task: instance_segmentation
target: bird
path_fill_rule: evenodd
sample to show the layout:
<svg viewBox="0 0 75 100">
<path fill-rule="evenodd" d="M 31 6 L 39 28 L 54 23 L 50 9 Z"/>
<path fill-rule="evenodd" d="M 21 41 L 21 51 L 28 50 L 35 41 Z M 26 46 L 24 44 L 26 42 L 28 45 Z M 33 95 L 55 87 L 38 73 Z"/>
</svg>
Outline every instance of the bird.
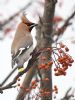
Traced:
<svg viewBox="0 0 75 100">
<path fill-rule="evenodd" d="M 24 63 L 29 59 L 30 55 L 33 51 L 33 39 L 31 33 L 31 32 L 33 28 L 34 27 L 38 25 L 36 24 L 31 22 L 26 18 L 27 17 L 23 15 L 22 18 L 22 20 L 18 26 L 13 40 L 12 43 L 11 48 L 12 62 L 12 69 L 17 62 L 18 69 L 24 68 L 23 67 Z"/>
</svg>

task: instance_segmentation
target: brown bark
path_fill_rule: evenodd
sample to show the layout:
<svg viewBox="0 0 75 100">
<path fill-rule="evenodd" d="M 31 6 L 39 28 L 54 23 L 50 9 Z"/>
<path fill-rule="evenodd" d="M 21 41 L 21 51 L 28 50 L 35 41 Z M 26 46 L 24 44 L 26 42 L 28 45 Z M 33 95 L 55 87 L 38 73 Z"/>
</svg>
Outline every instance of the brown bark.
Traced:
<svg viewBox="0 0 75 100">
<path fill-rule="evenodd" d="M 53 21 L 52 21 L 54 16 L 55 8 L 55 2 L 52 0 L 45 0 L 44 14 L 42 19 L 41 17 L 41 19 L 37 28 L 36 38 L 37 42 L 37 49 L 46 48 L 51 46 L 52 44 L 52 38 L 51 38 L 53 27 Z M 51 69 L 47 71 L 43 69 L 40 70 L 41 77 L 42 77 L 41 87 L 39 88 L 44 89 L 52 90 L 52 81 L 51 68 L 49 68 Z M 38 61 L 38 65 L 42 64 L 40 63 L 42 62 L 40 58 L 41 58 L 41 56 L 44 56 L 48 59 L 44 62 L 42 63 L 45 63 L 49 61 L 51 56 L 50 52 L 45 52 L 41 54 L 39 59 Z M 45 100 L 52 100 L 52 94 L 49 96 L 42 96 L 42 98 L 40 99 Z M 48 82 L 44 81 L 43 81 L 46 77 L 50 79 L 49 80 Z"/>
<path fill-rule="evenodd" d="M 23 87 L 25 88 L 29 88 L 30 83 L 32 79 L 35 74 L 36 70 L 35 66 L 33 66 L 27 73 L 22 84 Z M 24 100 L 24 99 L 26 95 L 26 92 L 25 94 L 23 89 L 20 89 L 20 90 L 17 96 L 16 100 Z"/>
</svg>

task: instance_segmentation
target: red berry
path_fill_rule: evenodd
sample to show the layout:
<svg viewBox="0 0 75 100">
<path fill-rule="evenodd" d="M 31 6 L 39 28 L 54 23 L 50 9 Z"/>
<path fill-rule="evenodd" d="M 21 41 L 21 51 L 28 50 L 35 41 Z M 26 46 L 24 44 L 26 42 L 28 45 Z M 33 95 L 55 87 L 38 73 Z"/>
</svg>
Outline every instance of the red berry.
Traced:
<svg viewBox="0 0 75 100">
<path fill-rule="evenodd" d="M 68 52 L 69 51 L 68 47 L 65 47 L 65 51 Z"/>
</svg>

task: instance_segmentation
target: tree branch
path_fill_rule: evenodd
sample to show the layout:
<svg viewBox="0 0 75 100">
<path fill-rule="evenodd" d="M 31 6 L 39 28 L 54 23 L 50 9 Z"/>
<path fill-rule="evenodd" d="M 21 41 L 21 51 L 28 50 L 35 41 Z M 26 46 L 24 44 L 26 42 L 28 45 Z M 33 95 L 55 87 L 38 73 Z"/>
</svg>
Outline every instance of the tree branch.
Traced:
<svg viewBox="0 0 75 100">
<path fill-rule="evenodd" d="M 22 84 L 22 85 L 24 88 L 28 88 L 34 75 L 35 75 L 36 69 L 36 67 L 34 65 L 27 73 Z M 24 92 L 21 88 L 17 96 L 16 100 L 24 100 L 25 97 L 27 93 L 25 92 L 24 94 Z"/>
<path fill-rule="evenodd" d="M 56 42 L 60 36 L 63 35 L 64 32 L 68 26 L 72 24 L 71 22 L 70 24 L 70 20 L 75 16 L 75 10 L 67 19 L 63 25 L 59 30 L 54 33 L 53 32 L 53 36 L 57 35 L 57 37 Z"/>
<path fill-rule="evenodd" d="M 40 20 L 39 24 L 36 29 L 37 29 L 36 35 L 37 45 L 37 50 L 42 48 L 51 47 L 52 43 L 51 34 L 52 36 L 53 26 L 53 21 L 52 21 L 54 16 L 55 8 L 56 0 L 45 0 L 44 14 L 42 19 L 41 17 Z M 49 78 L 49 81 L 47 82 L 42 81 L 41 84 L 41 89 L 47 89 L 45 88 L 49 89 L 50 92 L 52 89 L 52 80 L 51 69 L 50 69 L 47 71 L 43 69 L 40 69 L 40 73 L 42 77 L 42 79 L 43 81 L 46 77 Z M 46 63 L 50 60 L 51 56 L 50 52 L 43 52 L 45 53 L 41 53 L 41 54 L 38 61 L 38 66 L 42 63 Z M 52 100 L 52 95 L 49 96 L 45 97 L 47 96 L 42 97 L 42 100 Z M 43 62 L 41 61 L 41 57 L 43 57 L 44 55 L 47 59 L 47 60 Z M 43 86 L 42 84 L 43 82 Z"/>
<path fill-rule="evenodd" d="M 0 87 L 4 85 L 6 82 L 16 70 L 17 69 L 17 65 L 7 76 L 3 81 L 4 82 L 0 83 Z"/>
<path fill-rule="evenodd" d="M 4 85 L 4 84 L 12 74 L 13 71 L 10 73 L 2 83 L 0 87 L 0 92 L 1 94 L 3 90 L 7 89 L 12 88 L 15 83 L 16 83 L 18 78 L 28 71 L 29 71 L 30 68 L 33 69 L 31 68 L 36 69 L 32 67 L 34 66 L 34 65 L 37 60 L 37 58 L 40 54 L 42 52 L 38 51 L 38 52 L 35 50 L 31 53 L 32 57 L 29 61 L 28 66 L 27 64 L 27 68 L 26 68 L 21 72 L 18 73 L 13 80 L 14 81 L 12 81 L 6 85 L 5 86 L 1 86 Z M 14 69 L 15 71 L 18 67 L 18 66 Z M 33 71 L 34 70 L 31 71 L 32 73 Z M 34 72 L 35 72 L 36 71 L 34 71 Z M 26 80 L 26 77 L 25 78 Z"/>
<path fill-rule="evenodd" d="M 26 5 L 24 6 L 26 7 L 21 8 L 18 12 L 11 16 L 6 20 L 2 23 L 0 23 L 0 30 L 3 30 L 3 27 L 13 20 L 13 19 L 21 13 L 23 12 L 21 11 L 23 11 L 29 7 L 32 3 L 32 1 Z"/>
</svg>

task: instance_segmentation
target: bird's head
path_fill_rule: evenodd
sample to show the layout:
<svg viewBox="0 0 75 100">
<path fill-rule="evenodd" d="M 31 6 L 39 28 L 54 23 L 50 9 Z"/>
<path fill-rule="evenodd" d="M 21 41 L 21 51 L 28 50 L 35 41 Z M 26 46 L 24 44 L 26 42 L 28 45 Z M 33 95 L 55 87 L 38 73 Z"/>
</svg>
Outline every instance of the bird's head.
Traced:
<svg viewBox="0 0 75 100">
<path fill-rule="evenodd" d="M 27 18 L 24 14 L 22 17 L 22 22 L 26 24 L 29 28 L 30 32 L 33 28 L 34 27 L 38 25 L 38 24 L 33 23 L 27 19 Z"/>
</svg>

